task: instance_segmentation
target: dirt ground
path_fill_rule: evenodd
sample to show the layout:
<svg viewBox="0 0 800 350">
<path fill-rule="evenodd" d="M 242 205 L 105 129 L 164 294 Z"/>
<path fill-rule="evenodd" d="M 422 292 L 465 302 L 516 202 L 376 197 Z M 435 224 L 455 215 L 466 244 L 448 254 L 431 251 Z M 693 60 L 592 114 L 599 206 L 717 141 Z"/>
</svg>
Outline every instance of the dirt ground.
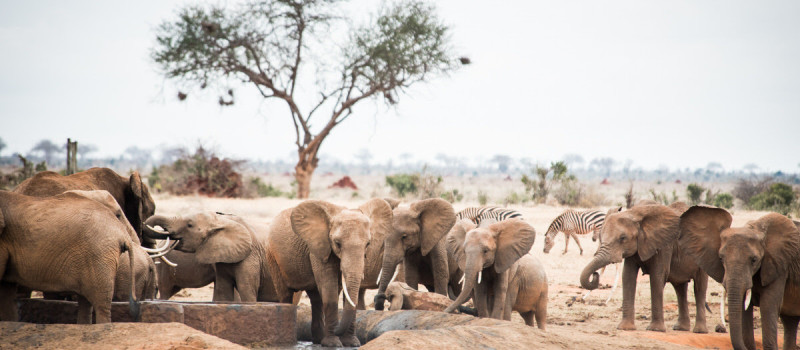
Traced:
<svg viewBox="0 0 800 350">
<path fill-rule="evenodd" d="M 698 348 L 723 349 L 731 348 L 728 334 L 713 333 L 715 326 L 720 323 L 719 302 L 723 289 L 721 285 L 713 280 L 709 280 L 708 303 L 712 311 L 707 313 L 707 324 L 710 334 L 673 331 L 671 327 L 677 321 L 677 309 L 676 294 L 671 286 L 667 286 L 664 293 L 665 315 L 668 331 L 664 333 L 644 331 L 650 319 L 650 300 L 648 277 L 639 275 L 636 302 L 636 321 L 637 331 L 620 331 L 615 329 L 621 318 L 621 288 L 615 290 L 609 302 L 605 303 L 611 292 L 610 287 L 614 278 L 614 267 L 610 266 L 601 278 L 602 289 L 593 292 L 585 301 L 580 300 L 585 291 L 580 288 L 579 279 L 580 270 L 590 261 L 597 245 L 589 235 L 580 238 L 584 251 L 582 256 L 573 241 L 567 253 L 562 255 L 564 247 L 564 235 L 559 235 L 550 254 L 543 254 L 544 233 L 552 220 L 566 208 L 549 205 L 534 205 L 509 206 L 522 212 L 524 219 L 533 225 L 538 235 L 531 253 L 542 261 L 546 268 L 550 285 L 549 296 L 547 333 L 560 335 L 569 339 L 596 340 L 599 348 L 682 348 L 686 346 Z M 175 197 L 157 195 L 157 213 L 169 215 L 182 214 L 205 210 L 212 210 L 238 214 L 247 218 L 269 222 L 277 213 L 300 202 L 283 198 L 271 198 L 247 200 L 225 199 L 213 199 L 202 197 Z M 172 298 L 176 300 L 211 300 L 212 286 L 185 290 Z M 741 225 L 765 214 L 761 212 L 735 211 L 734 216 L 734 225 Z M 344 199 L 345 195 L 331 195 L 330 201 L 348 207 L 356 207 L 367 198 Z M 694 327 L 695 313 L 693 287 L 689 287 L 691 321 Z M 456 210 L 479 205 L 473 202 L 461 202 L 454 205 Z M 511 321 L 524 324 L 520 316 L 515 313 Z M 375 291 L 367 293 L 367 300 L 370 305 Z M 757 311 L 755 325 L 761 326 Z M 309 304 L 305 294 L 301 303 Z M 760 327 L 756 331 L 756 338 L 760 339 Z"/>
</svg>

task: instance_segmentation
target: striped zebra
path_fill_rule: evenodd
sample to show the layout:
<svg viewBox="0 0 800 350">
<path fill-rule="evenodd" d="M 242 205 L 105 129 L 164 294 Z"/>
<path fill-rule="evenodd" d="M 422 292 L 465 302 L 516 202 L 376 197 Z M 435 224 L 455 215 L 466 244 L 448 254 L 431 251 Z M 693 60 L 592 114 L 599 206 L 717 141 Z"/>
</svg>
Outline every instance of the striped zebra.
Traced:
<svg viewBox="0 0 800 350">
<path fill-rule="evenodd" d="M 490 218 L 499 221 L 517 217 L 521 217 L 522 214 L 514 210 L 504 208 L 489 206 L 482 207 L 469 207 L 459 211 L 456 215 L 458 220 L 465 219 L 471 220 L 474 224 L 480 224 L 481 220 Z"/>
<path fill-rule="evenodd" d="M 513 218 L 522 218 L 522 214 L 515 210 L 510 209 L 496 208 L 496 209 L 485 211 L 476 218 L 475 223 L 480 225 L 483 220 L 491 219 L 498 222 Z"/>
<path fill-rule="evenodd" d="M 594 231 L 593 240 L 595 240 L 599 231 L 602 227 L 604 222 L 605 214 L 600 211 L 592 210 L 579 212 L 574 210 L 568 209 L 558 216 L 550 225 L 545 235 L 544 253 L 549 253 L 555 243 L 555 238 L 558 232 L 563 232 L 565 235 L 565 249 L 563 254 L 566 254 L 571 236 L 578 246 L 582 256 L 583 250 L 577 236 L 589 233 Z"/>
</svg>

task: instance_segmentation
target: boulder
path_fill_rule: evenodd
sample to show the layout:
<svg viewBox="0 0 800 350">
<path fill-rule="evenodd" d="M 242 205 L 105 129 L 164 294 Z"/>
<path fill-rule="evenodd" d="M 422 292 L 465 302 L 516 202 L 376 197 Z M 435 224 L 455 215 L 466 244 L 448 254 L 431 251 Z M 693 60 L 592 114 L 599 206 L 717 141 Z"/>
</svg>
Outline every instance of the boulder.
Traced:
<svg viewBox="0 0 800 350">
<path fill-rule="evenodd" d="M 453 301 L 449 297 L 439 294 L 428 292 L 424 292 L 416 290 L 410 287 L 405 283 L 396 281 L 389 284 L 386 291 L 387 300 L 391 302 L 390 310 L 415 310 L 442 311 L 448 307 Z"/>
</svg>

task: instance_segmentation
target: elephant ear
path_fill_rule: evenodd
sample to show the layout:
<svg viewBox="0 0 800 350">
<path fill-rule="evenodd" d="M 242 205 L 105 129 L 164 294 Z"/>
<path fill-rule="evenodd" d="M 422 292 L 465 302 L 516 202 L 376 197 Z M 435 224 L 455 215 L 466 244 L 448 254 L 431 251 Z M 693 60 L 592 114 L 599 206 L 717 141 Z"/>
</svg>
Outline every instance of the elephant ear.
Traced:
<svg viewBox="0 0 800 350">
<path fill-rule="evenodd" d="M 313 200 L 309 200 L 302 203 L 293 209 L 290 218 L 293 231 L 302 238 L 309 248 L 311 254 L 326 263 L 331 253 L 330 233 L 332 216 L 336 213 L 332 213 L 333 205 L 322 201 Z"/>
<path fill-rule="evenodd" d="M 798 232 L 798 228 L 792 220 L 778 213 L 770 213 L 757 220 L 747 223 L 758 229 L 764 234 L 765 244 L 765 254 L 761 266 L 761 278 L 762 286 L 766 286 L 774 282 L 777 278 L 785 273 L 789 266 L 792 260 L 797 258 L 798 251 L 800 251 L 800 232 Z"/>
<path fill-rule="evenodd" d="M 456 220 L 455 211 L 450 203 L 440 198 L 430 198 L 432 199 L 421 200 L 414 203 L 410 206 L 411 210 L 416 213 L 420 223 L 420 248 L 422 256 L 426 256 L 433 248 L 449 231 L 454 225 Z"/>
<path fill-rule="evenodd" d="M 145 218 L 144 217 L 142 202 L 144 187 L 139 173 L 135 171 L 129 178 L 129 183 L 130 189 L 134 197 L 132 203 L 125 203 L 126 209 L 129 215 L 128 219 L 136 232 L 140 235 L 141 229 L 141 224 Z"/>
<path fill-rule="evenodd" d="M 390 205 L 391 209 L 394 209 L 400 205 L 401 201 L 397 199 L 387 197 L 382 199 L 387 202 Z"/>
<path fill-rule="evenodd" d="M 680 230 L 678 243 L 681 250 L 685 251 L 693 257 L 698 266 L 712 278 L 718 282 L 722 283 L 724 276 L 724 267 L 719 256 L 719 250 L 721 246 L 721 233 L 726 229 L 730 228 L 732 221 L 732 216 L 726 210 L 716 207 L 700 205 L 702 206 L 693 206 L 680 216 Z"/>
<path fill-rule="evenodd" d="M 446 237 L 446 248 L 448 252 L 456 261 L 461 271 L 465 271 L 466 257 L 464 250 L 464 243 L 467 232 L 473 228 L 466 224 L 464 221 L 468 221 L 471 225 L 473 223 L 467 219 L 465 219 L 456 223 L 449 232 Z"/>
<path fill-rule="evenodd" d="M 1 236 L 3 232 L 5 227 L 5 221 L 4 216 L 1 210 L 0 213 L 0 234 Z"/>
<path fill-rule="evenodd" d="M 533 227 L 526 222 L 519 219 L 510 219 L 490 225 L 488 229 L 495 233 L 497 249 L 496 249 L 494 266 L 497 273 L 501 273 L 512 266 L 517 260 L 529 252 L 535 240 L 535 231 Z"/>
<path fill-rule="evenodd" d="M 623 207 L 616 207 L 608 210 L 606 214 L 606 218 L 611 215 L 617 213 L 622 212 Z"/>
<path fill-rule="evenodd" d="M 383 249 L 385 239 L 392 230 L 392 224 L 393 214 L 392 209 L 388 203 L 383 199 L 378 198 L 374 198 L 359 207 L 359 210 L 370 218 L 370 243 L 367 254 L 373 256 L 376 260 Z"/>
<path fill-rule="evenodd" d="M 660 203 L 650 199 L 643 199 L 634 204 L 634 207 L 639 206 L 656 205 L 660 205 Z"/>
<path fill-rule="evenodd" d="M 647 205 L 643 206 L 635 206 L 630 211 L 639 225 L 639 231 L 637 235 L 637 239 L 638 253 L 642 261 L 646 261 L 653 257 L 659 250 L 676 243 L 680 232 L 679 222 L 680 218 L 673 209 L 662 205 Z"/>
<path fill-rule="evenodd" d="M 197 248 L 195 255 L 196 260 L 200 263 L 206 264 L 221 263 L 236 263 L 245 259 L 252 251 L 252 233 L 249 228 L 237 222 L 223 218 L 215 217 L 212 226 L 208 231 L 205 241 Z"/>
</svg>

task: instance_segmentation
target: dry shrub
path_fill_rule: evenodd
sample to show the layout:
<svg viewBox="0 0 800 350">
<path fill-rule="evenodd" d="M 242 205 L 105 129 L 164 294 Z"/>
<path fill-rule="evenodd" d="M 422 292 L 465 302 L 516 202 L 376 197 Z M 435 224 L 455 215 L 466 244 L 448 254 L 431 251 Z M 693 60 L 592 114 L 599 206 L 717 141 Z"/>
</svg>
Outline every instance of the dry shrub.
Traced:
<svg viewBox="0 0 800 350">
<path fill-rule="evenodd" d="M 245 162 L 239 160 L 221 159 L 201 146 L 196 149 L 195 153 L 190 155 L 185 153 L 171 165 L 163 165 L 158 168 L 154 168 L 149 177 L 150 186 L 157 191 L 164 191 L 172 194 L 181 195 L 197 194 L 212 197 L 243 197 L 245 193 L 241 174 L 236 170 Z"/>
</svg>

